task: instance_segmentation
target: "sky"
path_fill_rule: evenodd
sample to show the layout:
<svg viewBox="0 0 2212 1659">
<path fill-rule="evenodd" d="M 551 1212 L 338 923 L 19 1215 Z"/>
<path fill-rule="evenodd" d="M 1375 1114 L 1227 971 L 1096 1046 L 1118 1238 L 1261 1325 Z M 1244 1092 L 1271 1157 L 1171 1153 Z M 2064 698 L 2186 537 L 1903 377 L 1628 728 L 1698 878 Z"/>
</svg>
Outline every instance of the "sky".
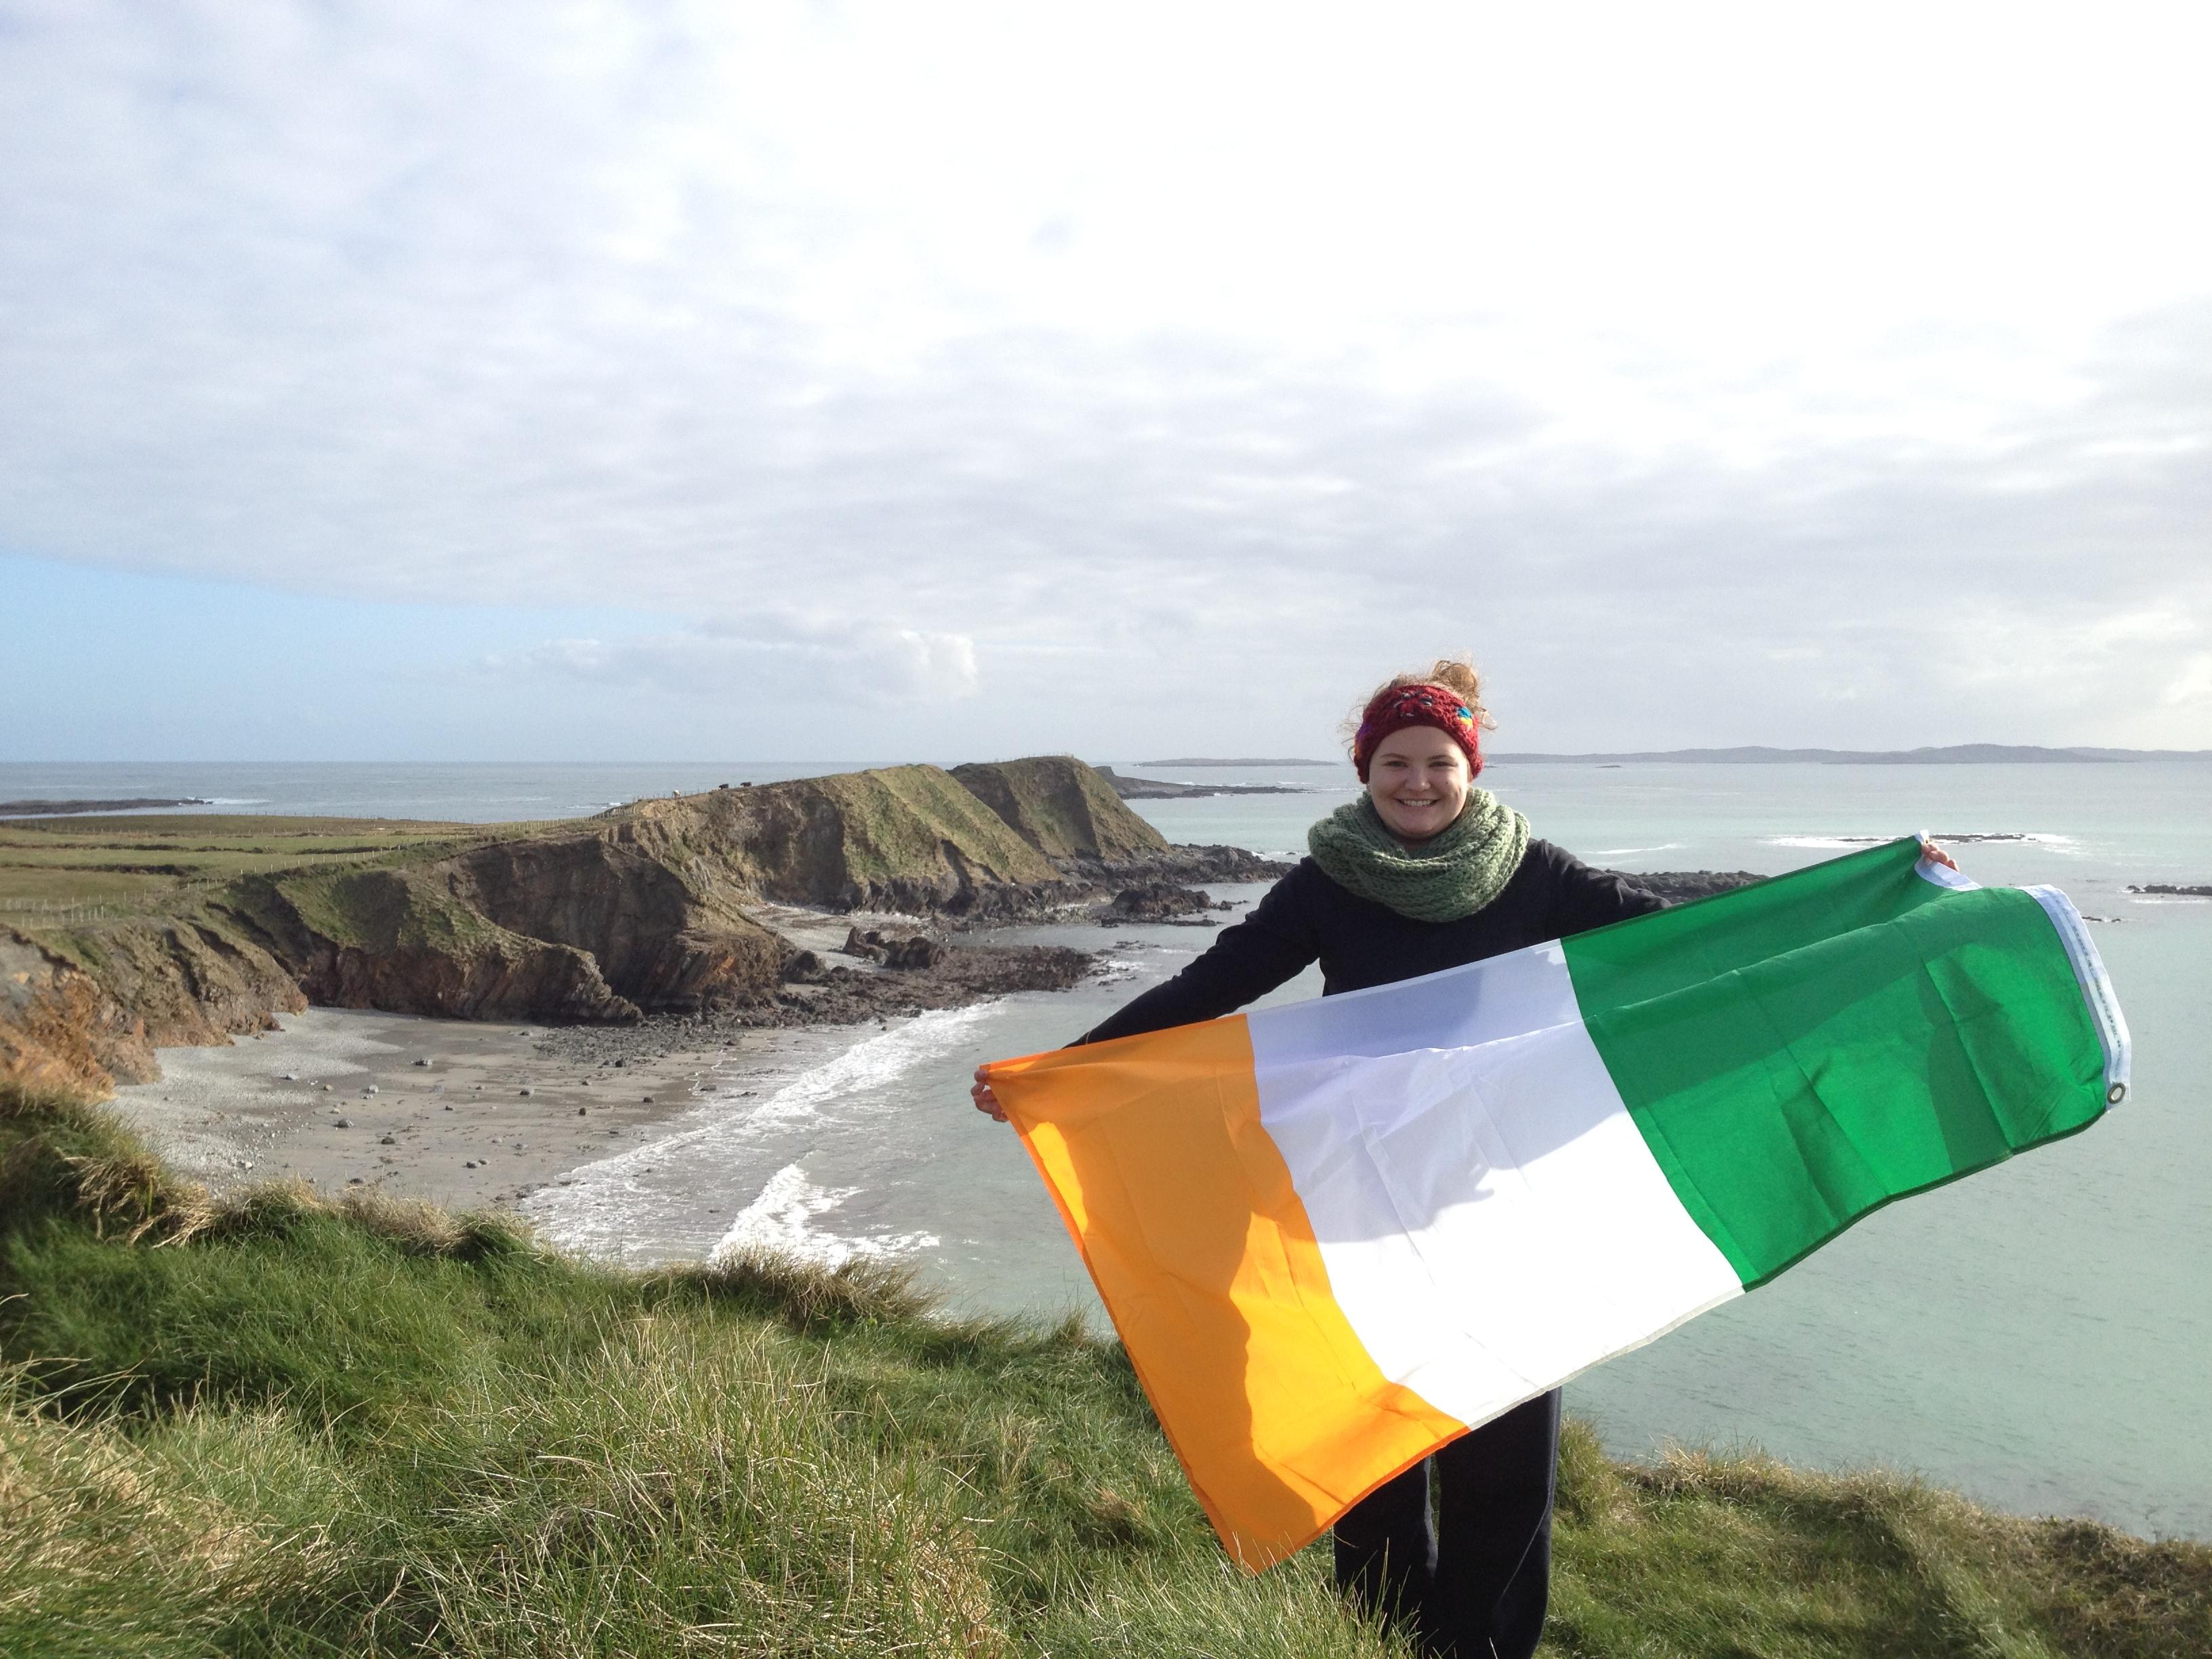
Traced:
<svg viewBox="0 0 2212 1659">
<path fill-rule="evenodd" d="M 1029 753 L 1328 755 L 1344 712 L 1387 673 L 1472 652 L 1506 750 L 1996 742 L 2212 748 L 2212 216 L 2202 210 L 2212 13 L 2201 7 L 1000 5 L 0 3 L 0 760 L 955 759 Z"/>
</svg>

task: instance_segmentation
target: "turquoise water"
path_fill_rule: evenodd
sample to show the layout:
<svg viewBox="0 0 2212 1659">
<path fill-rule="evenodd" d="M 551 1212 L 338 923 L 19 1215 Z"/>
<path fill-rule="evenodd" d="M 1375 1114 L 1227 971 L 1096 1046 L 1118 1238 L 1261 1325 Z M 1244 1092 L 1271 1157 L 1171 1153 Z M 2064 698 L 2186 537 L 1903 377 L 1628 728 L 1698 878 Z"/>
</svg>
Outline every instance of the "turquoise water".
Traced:
<svg viewBox="0 0 2212 1659">
<path fill-rule="evenodd" d="M 2151 763 L 2101 766 L 1498 766 L 1485 777 L 1547 836 L 1614 868 L 1787 870 L 1844 850 L 1845 837 L 1928 831 L 2032 836 L 1956 847 L 1960 863 L 1984 883 L 2053 882 L 2090 916 L 2136 1037 L 2135 1091 L 2093 1131 L 1876 1215 L 1771 1285 L 1577 1380 L 1569 1398 L 1620 1454 L 1647 1455 L 1665 1442 L 1759 1446 L 1802 1464 L 1898 1467 L 2016 1511 L 2090 1515 L 2148 1534 L 2212 1536 L 2212 902 L 2130 896 L 2127 883 L 2212 884 L 2212 764 Z M 659 1141 L 592 1167 L 532 1203 L 553 1237 L 631 1261 L 705 1256 L 726 1243 L 761 1239 L 830 1258 L 871 1253 L 915 1260 L 961 1304 L 1005 1312 L 1096 1306 L 1056 1217 L 1013 1136 L 969 1109 L 966 1074 L 978 1060 L 1060 1045 L 1205 946 L 1204 929 L 1021 929 L 1009 936 L 1109 949 L 1109 975 L 1064 994 L 1024 995 L 875 1030 L 790 1033 Z M 693 767 L 164 768 L 0 766 L 0 799 L 40 793 L 216 795 L 262 810 L 492 819 L 588 811 L 635 795 L 842 769 L 721 763 Z M 1141 805 L 1169 837 L 1291 852 L 1312 819 L 1349 794 L 1339 773 L 1182 774 L 1218 781 L 1296 781 L 1316 793 Z M 1269 1000 L 1316 994 L 1310 974 Z M 1258 889 L 1218 890 L 1249 903 Z"/>
</svg>

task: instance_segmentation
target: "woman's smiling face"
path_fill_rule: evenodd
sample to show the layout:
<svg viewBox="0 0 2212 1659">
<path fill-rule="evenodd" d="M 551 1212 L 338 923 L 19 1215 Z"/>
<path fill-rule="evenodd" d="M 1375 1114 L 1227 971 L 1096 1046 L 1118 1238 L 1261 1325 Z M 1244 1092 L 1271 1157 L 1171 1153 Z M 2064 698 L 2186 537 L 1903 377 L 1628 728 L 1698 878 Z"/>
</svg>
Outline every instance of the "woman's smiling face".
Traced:
<svg viewBox="0 0 2212 1659">
<path fill-rule="evenodd" d="M 1370 759 L 1367 791 L 1385 827 L 1402 842 L 1426 841 L 1452 824 L 1465 805 L 1474 779 L 1466 754 L 1456 740 L 1436 727 L 1411 726 L 1383 738 Z"/>
</svg>

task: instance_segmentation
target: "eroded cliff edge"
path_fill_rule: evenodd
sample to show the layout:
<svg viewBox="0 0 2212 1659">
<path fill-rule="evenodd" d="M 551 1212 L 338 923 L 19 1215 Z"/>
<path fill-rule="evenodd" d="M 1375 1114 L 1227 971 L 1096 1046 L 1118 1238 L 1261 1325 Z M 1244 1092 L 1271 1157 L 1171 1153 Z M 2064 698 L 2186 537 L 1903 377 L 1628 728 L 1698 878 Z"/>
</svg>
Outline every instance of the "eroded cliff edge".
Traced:
<svg viewBox="0 0 2212 1659">
<path fill-rule="evenodd" d="M 309 1003 L 465 1018 L 628 1023 L 647 1013 L 773 1006 L 788 977 L 813 978 L 821 964 L 787 934 L 788 910 L 897 912 L 942 928 L 1035 916 L 1104 902 L 1131 882 L 1264 880 L 1285 868 L 1237 848 L 1171 847 L 1090 768 L 1066 756 L 954 768 L 910 766 L 638 802 L 588 819 L 529 825 L 393 825 L 338 821 L 136 817 L 8 825 L 9 859 L 42 876 L 80 867 L 110 883 L 139 883 L 116 902 L 11 913 L 0 931 L 0 1076 L 95 1090 L 155 1075 L 155 1046 L 222 1042 Z"/>
</svg>

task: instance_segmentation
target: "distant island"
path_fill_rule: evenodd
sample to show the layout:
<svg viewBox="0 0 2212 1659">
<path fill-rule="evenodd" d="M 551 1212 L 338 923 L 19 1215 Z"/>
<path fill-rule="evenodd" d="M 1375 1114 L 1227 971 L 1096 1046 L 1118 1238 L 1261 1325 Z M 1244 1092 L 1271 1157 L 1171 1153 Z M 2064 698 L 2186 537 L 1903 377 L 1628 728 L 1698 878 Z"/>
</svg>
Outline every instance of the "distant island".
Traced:
<svg viewBox="0 0 2212 1659">
<path fill-rule="evenodd" d="M 1240 768 L 1279 767 L 1324 768 L 1340 764 L 1340 761 L 1273 757 L 1181 757 L 1125 763 L 1147 768 L 1190 767 L 1196 768 Z"/>
<path fill-rule="evenodd" d="M 1102 765 L 1094 769 L 1122 800 L 1202 798 L 1224 795 L 1301 793 L 1311 792 L 1300 787 L 1281 785 L 1195 784 L 1136 778 L 1117 773 L 1112 767 Z"/>
<path fill-rule="evenodd" d="M 164 799 L 137 798 L 106 799 L 31 799 L 0 802 L 0 818 L 77 815 L 212 805 L 214 801 L 200 798 L 178 798 Z"/>
<path fill-rule="evenodd" d="M 1969 744 L 1899 750 L 1868 751 L 1819 748 L 1777 748 L 1760 745 L 1667 750 L 1589 753 L 1502 752 L 1489 757 L 1500 763 L 1618 765 L 1625 763 L 1887 764 L 2033 763 L 2101 763 L 2160 760 L 2212 761 L 2212 750 L 2145 750 L 2082 746 L 2068 748 L 1985 744 Z"/>
</svg>

